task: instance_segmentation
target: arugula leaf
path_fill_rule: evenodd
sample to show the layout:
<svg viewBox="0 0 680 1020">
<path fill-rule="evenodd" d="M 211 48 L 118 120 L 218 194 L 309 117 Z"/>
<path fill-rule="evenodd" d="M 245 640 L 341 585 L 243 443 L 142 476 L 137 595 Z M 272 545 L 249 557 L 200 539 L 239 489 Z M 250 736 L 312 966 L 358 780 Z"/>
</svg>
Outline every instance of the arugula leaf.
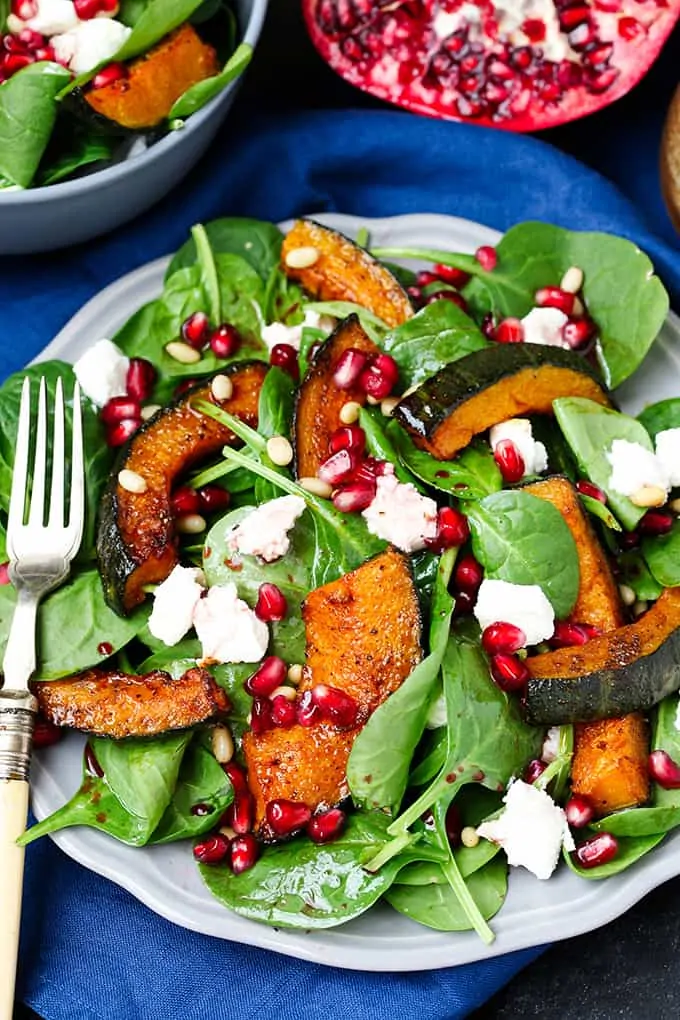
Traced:
<svg viewBox="0 0 680 1020">
<path fill-rule="evenodd" d="M 474 441 L 453 460 L 441 461 L 416 446 L 404 428 L 394 419 L 388 423 L 386 433 L 400 459 L 412 473 L 433 488 L 450 494 L 461 500 L 478 500 L 500 490 L 503 484 L 501 475 L 489 445 L 480 441 Z"/>
<path fill-rule="evenodd" d="M 680 398 L 669 398 L 648 406 L 637 416 L 637 420 L 642 424 L 650 436 L 655 439 L 658 433 L 665 430 L 680 427 Z"/>
<path fill-rule="evenodd" d="M 243 258 L 258 274 L 264 285 L 269 279 L 270 275 L 279 265 L 283 234 L 275 224 L 250 218 L 233 217 L 217 219 L 205 224 L 205 230 L 214 252 L 218 254 L 232 254 Z M 196 263 L 196 249 L 194 241 L 190 238 L 178 251 L 170 262 L 165 278 L 166 282 L 179 269 L 188 267 Z"/>
<path fill-rule="evenodd" d="M 489 346 L 488 342 L 470 317 L 451 301 L 443 299 L 428 305 L 403 323 L 386 334 L 382 341 L 382 348 L 393 357 L 399 366 L 402 382 L 408 387 L 418 384 L 433 375 L 444 366 L 469 354 Z"/>
<path fill-rule="evenodd" d="M 0 89 L 0 177 L 22 188 L 27 188 L 32 182 L 51 136 L 57 116 L 57 96 L 65 84 L 70 81 L 70 72 L 57 63 L 39 62 L 22 69 L 6 81 Z"/>
<path fill-rule="evenodd" d="M 671 530 L 665 535 L 644 537 L 642 544 L 642 554 L 649 570 L 657 583 L 663 587 L 671 587 L 680 585 L 680 520 L 675 519 Z"/>
<path fill-rule="evenodd" d="M 168 120 L 185 119 L 200 109 L 225 89 L 225 87 L 242 74 L 252 59 L 253 51 L 252 46 L 246 43 L 242 43 L 229 58 L 223 69 L 219 74 L 194 84 L 175 102 L 168 115 Z"/>
</svg>

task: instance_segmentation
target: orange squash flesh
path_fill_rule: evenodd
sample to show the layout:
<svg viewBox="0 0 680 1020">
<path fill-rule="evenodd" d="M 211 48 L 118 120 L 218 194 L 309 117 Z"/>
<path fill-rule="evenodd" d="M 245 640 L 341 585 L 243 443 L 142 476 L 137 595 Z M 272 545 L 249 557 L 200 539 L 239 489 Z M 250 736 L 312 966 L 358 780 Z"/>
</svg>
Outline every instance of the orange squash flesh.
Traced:
<svg viewBox="0 0 680 1020">
<path fill-rule="evenodd" d="M 259 735 L 249 732 L 244 735 L 243 746 L 250 788 L 255 800 L 256 830 L 266 842 L 276 838 L 265 822 L 266 803 L 281 798 L 304 803 L 311 809 L 337 804 L 347 797 L 346 767 L 354 739 L 373 711 L 403 682 L 421 658 L 419 605 L 408 559 L 392 547 L 349 574 L 310 593 L 302 607 L 307 637 L 306 660 L 300 690 L 304 691 L 322 683 L 341 690 L 354 698 L 358 706 L 357 724 L 350 729 L 341 729 L 324 721 L 305 728 L 298 724 L 288 729 L 273 729 Z"/>
<path fill-rule="evenodd" d="M 355 348 L 371 356 L 380 352 L 362 328 L 356 315 L 351 315 L 340 323 L 336 330 L 321 346 L 307 372 L 297 394 L 294 427 L 294 441 L 297 477 L 315 477 L 321 464 L 329 455 L 329 443 L 331 435 L 341 425 L 340 412 L 346 402 L 354 401 L 363 405 L 366 399 L 365 393 L 357 386 L 344 390 L 339 389 L 332 379 L 339 358 L 347 349 Z"/>
<path fill-rule="evenodd" d="M 393 275 L 363 249 L 341 234 L 311 220 L 298 220 L 284 240 L 282 250 L 282 267 L 288 277 L 299 283 L 307 293 L 321 300 L 341 300 L 359 304 L 391 326 L 398 326 L 413 315 L 413 309 L 407 294 Z M 315 248 L 319 256 L 312 266 L 296 269 L 287 265 L 286 256 L 297 248 Z"/>
<path fill-rule="evenodd" d="M 219 73 L 220 66 L 215 49 L 202 41 L 192 26 L 185 24 L 162 40 L 146 54 L 129 63 L 128 76 L 103 87 L 89 90 L 85 95 L 86 101 L 97 113 L 130 130 L 149 129 L 161 123 L 169 114 L 174 104 L 192 85 Z"/>
</svg>

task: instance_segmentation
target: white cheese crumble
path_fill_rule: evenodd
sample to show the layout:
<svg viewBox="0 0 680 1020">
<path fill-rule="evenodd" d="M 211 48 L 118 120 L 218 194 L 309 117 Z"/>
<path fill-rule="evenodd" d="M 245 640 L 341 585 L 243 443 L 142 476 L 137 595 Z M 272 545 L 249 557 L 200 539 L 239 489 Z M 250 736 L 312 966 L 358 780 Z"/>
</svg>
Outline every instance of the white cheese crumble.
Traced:
<svg viewBox="0 0 680 1020">
<path fill-rule="evenodd" d="M 424 549 L 427 539 L 435 539 L 437 534 L 437 505 L 434 500 L 419 493 L 412 483 L 400 483 L 392 472 L 376 478 L 376 495 L 369 505 L 362 513 L 370 532 L 405 552 L 410 553 Z"/>
<path fill-rule="evenodd" d="M 656 457 L 667 474 L 670 487 L 680 486 L 680 428 L 671 428 L 658 433 L 656 437 Z"/>
<path fill-rule="evenodd" d="M 670 488 L 669 474 L 664 465 L 651 450 L 647 449 L 639 443 L 621 439 L 615 439 L 606 455 L 612 469 L 608 487 L 625 496 L 631 496 L 644 486 L 658 487 L 668 492 Z"/>
<path fill-rule="evenodd" d="M 267 626 L 244 601 L 238 598 L 236 586 L 231 583 L 211 587 L 204 598 L 199 599 L 194 611 L 193 620 L 202 648 L 201 665 L 230 662 L 258 662 L 265 656 L 269 640 L 269 631 Z"/>
<path fill-rule="evenodd" d="M 178 643 L 192 627 L 194 612 L 204 592 L 204 580 L 202 572 L 197 568 L 187 568 L 177 565 L 166 579 L 155 589 L 153 607 L 148 622 L 150 633 L 169 647 Z"/>
<path fill-rule="evenodd" d="M 489 440 L 493 451 L 502 440 L 511 440 L 520 452 L 525 466 L 524 476 L 543 473 L 547 468 L 548 464 L 547 452 L 544 444 L 533 439 L 531 420 L 522 418 L 513 418 L 494 426 L 490 429 Z"/>
<path fill-rule="evenodd" d="M 556 760 L 559 756 L 560 734 L 560 726 L 554 726 L 549 728 L 542 746 L 541 759 L 545 763 L 549 764 Z"/>
<path fill-rule="evenodd" d="M 547 793 L 521 780 L 512 782 L 504 798 L 505 808 L 497 819 L 482 823 L 477 829 L 478 835 L 500 845 L 505 852 L 511 866 L 523 866 L 541 880 L 549 879 L 557 865 L 563 845 L 569 852 L 575 848 L 564 812 Z"/>
<path fill-rule="evenodd" d="M 82 21 L 68 31 L 54 36 L 51 41 L 57 60 L 64 63 L 77 75 L 89 72 L 112 58 L 121 48 L 133 30 L 112 18 L 98 18 Z"/>
<path fill-rule="evenodd" d="M 431 703 L 426 722 L 426 728 L 431 729 L 437 729 L 447 724 L 447 713 L 445 696 L 441 690 L 435 700 Z"/>
<path fill-rule="evenodd" d="M 535 645 L 551 637 L 554 631 L 554 611 L 542 589 L 537 585 L 520 585 L 505 581 L 485 578 L 482 582 L 474 610 L 474 614 L 482 630 L 493 623 L 500 622 L 510 623 L 522 630 L 525 635 L 527 645 Z"/>
<path fill-rule="evenodd" d="M 68 31 L 78 25 L 79 19 L 72 0 L 38 0 L 36 14 L 31 18 L 24 20 L 11 13 L 7 19 L 7 28 L 14 34 L 18 34 L 26 27 L 45 36 L 51 36 Z"/>
<path fill-rule="evenodd" d="M 291 546 L 288 534 L 305 509 L 305 502 L 300 496 L 288 495 L 268 501 L 252 511 L 235 527 L 227 539 L 228 546 L 233 550 L 243 554 L 259 556 L 268 563 L 283 557 Z"/>
<path fill-rule="evenodd" d="M 562 330 L 568 319 L 565 313 L 558 309 L 547 307 L 535 307 L 522 319 L 524 342 L 526 343 L 553 346 L 569 349 L 569 344 L 563 339 Z"/>
<path fill-rule="evenodd" d="M 281 322 L 275 322 L 265 325 L 261 329 L 261 337 L 270 352 L 276 344 L 286 343 L 299 352 L 304 327 L 322 330 L 328 334 L 332 329 L 335 321 L 312 310 L 305 310 L 304 321 L 296 325 L 289 326 Z"/>
<path fill-rule="evenodd" d="M 73 370 L 84 394 L 98 407 L 103 407 L 111 398 L 126 395 L 126 379 L 130 361 L 117 346 L 108 339 L 102 339 L 92 345 L 73 365 Z"/>
</svg>

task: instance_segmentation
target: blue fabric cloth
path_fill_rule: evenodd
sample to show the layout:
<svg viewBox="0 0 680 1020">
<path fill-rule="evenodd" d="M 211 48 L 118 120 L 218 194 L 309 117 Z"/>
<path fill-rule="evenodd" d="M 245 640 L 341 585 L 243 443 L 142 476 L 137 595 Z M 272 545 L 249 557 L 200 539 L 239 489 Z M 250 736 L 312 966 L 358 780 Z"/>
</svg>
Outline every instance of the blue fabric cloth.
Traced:
<svg viewBox="0 0 680 1020">
<path fill-rule="evenodd" d="M 4 373 L 17 369 L 38 351 L 86 300 L 120 275 L 181 245 L 191 224 L 225 214 L 252 215 L 276 220 L 312 210 L 337 210 L 371 217 L 424 211 L 455 214 L 503 229 L 522 219 L 539 218 L 573 228 L 611 231 L 634 239 L 649 253 L 670 289 L 680 295 L 680 252 L 660 206 L 635 208 L 614 185 L 570 157 L 537 140 L 379 110 L 309 114 L 243 124 L 225 133 L 199 168 L 169 197 L 137 222 L 94 244 L 54 256 L 0 260 L 0 349 Z M 69 861 L 48 840 L 29 848 L 18 994 L 49 1020 L 228 1018 L 317 1018 L 330 1012 L 355 1018 L 418 1017 L 435 1020 L 464 1017 L 538 953 L 537 949 L 470 966 L 424 974 L 374 975 L 338 971 L 205 937 L 167 924 L 114 885 Z"/>
</svg>

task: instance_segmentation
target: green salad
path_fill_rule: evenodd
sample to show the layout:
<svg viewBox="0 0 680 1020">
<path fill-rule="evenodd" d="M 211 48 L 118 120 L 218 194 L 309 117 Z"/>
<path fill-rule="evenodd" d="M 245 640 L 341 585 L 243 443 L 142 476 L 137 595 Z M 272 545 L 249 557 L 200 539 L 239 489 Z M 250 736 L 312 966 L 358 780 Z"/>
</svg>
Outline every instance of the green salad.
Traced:
<svg viewBox="0 0 680 1020">
<path fill-rule="evenodd" d="M 524 222 L 473 255 L 422 249 L 374 249 L 365 230 L 355 242 L 311 220 L 298 220 L 286 236 L 272 223 L 223 218 L 197 227 L 168 264 L 162 292 L 110 338 L 97 338 L 74 365 L 47 361 L 8 379 L 0 389 L 0 502 L 4 529 L 23 376 L 83 389 L 88 492 L 85 537 L 71 577 L 40 608 L 37 748 L 55 743 L 69 726 L 87 733 L 82 785 L 69 802 L 27 832 L 24 843 L 69 826 L 92 826 L 134 847 L 185 840 L 208 889 L 227 909 L 265 924 L 312 929 L 343 924 L 381 901 L 427 927 L 494 938 L 488 921 L 503 907 L 510 869 L 522 867 L 544 881 L 562 866 L 589 880 L 608 877 L 634 864 L 680 822 L 680 648 L 680 398 L 653 403 L 635 419 L 617 409 L 616 388 L 638 370 L 665 321 L 669 299 L 646 256 L 625 239 Z M 0 641 L 6 642 L 16 594 L 9 582 L 0 587 Z"/>
</svg>

